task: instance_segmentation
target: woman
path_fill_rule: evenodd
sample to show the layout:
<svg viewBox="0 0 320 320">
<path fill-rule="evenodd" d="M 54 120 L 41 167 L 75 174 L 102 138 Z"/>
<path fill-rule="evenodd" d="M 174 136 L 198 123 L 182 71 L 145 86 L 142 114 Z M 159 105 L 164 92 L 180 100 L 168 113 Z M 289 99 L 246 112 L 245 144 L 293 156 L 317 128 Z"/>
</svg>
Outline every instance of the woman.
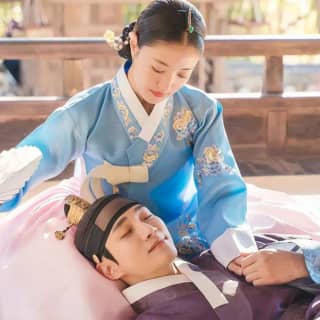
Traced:
<svg viewBox="0 0 320 320">
<path fill-rule="evenodd" d="M 38 169 L 16 197 L 0 206 L 0 211 L 7 211 L 16 206 L 24 193 L 33 185 L 59 174 L 71 160 L 83 156 L 86 172 L 97 178 L 103 177 L 103 170 L 115 170 L 121 166 L 144 171 L 136 176 L 133 169 L 128 183 L 119 186 L 119 192 L 144 204 L 163 219 L 169 228 L 180 254 L 186 257 L 191 257 L 207 248 L 211 250 L 220 263 L 241 274 L 239 254 L 255 251 L 256 247 L 250 230 L 246 224 L 246 188 L 234 158 L 224 129 L 221 104 L 201 91 L 186 85 L 204 50 L 205 23 L 199 11 L 188 2 L 177 0 L 155 0 L 142 12 L 137 21 L 124 29 L 120 39 L 114 39 L 111 33 L 107 34 L 107 39 L 127 61 L 112 80 L 89 89 L 76 95 L 49 117 L 46 122 L 24 139 L 18 146 L 32 145 L 40 149 L 43 157 Z M 88 182 L 87 191 L 95 197 L 94 180 Z M 111 193 L 112 186 L 104 180 L 103 193 Z"/>
</svg>

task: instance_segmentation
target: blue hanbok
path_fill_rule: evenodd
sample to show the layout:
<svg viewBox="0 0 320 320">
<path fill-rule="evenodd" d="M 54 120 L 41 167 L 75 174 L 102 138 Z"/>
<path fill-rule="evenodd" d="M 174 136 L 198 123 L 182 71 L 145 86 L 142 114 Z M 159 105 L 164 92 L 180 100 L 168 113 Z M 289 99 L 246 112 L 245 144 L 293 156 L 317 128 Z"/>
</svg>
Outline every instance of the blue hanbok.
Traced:
<svg viewBox="0 0 320 320">
<path fill-rule="evenodd" d="M 219 262 L 226 266 L 241 253 L 256 250 L 256 246 L 249 227 L 246 222 L 246 186 L 241 176 L 228 141 L 223 122 L 222 105 L 204 92 L 186 85 L 173 95 L 154 106 L 152 113 L 148 115 L 129 84 L 126 74 L 129 66 L 127 62 L 112 80 L 93 87 L 74 96 L 62 107 L 53 112 L 46 121 L 23 140 L 18 146 L 32 145 L 40 149 L 43 156 L 38 169 L 15 198 L 6 202 L 0 207 L 0 211 L 7 211 L 16 207 L 24 194 L 33 186 L 62 172 L 70 161 L 83 158 L 86 174 L 96 167 L 108 163 L 112 165 L 125 167 L 144 166 L 148 173 L 148 180 L 139 183 L 131 182 L 119 185 L 119 192 L 125 196 L 136 200 L 145 205 L 164 220 L 170 230 L 179 252 L 184 257 L 191 257 L 209 247 Z M 112 186 L 105 181 L 103 187 L 104 193 L 112 193 Z"/>
</svg>

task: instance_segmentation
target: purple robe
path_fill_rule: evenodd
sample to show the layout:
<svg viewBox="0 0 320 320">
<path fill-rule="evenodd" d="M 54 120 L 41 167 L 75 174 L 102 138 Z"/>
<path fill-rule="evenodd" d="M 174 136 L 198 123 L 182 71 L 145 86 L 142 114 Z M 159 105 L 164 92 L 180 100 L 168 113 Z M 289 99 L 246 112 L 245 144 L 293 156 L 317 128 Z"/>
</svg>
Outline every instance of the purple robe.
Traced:
<svg viewBox="0 0 320 320">
<path fill-rule="evenodd" d="M 266 320 L 279 319 L 289 305 L 293 303 L 301 291 L 297 289 L 286 286 L 273 286 L 255 287 L 230 272 L 218 263 L 208 251 L 193 262 L 198 266 L 192 268 L 199 267 L 204 274 L 223 292 L 229 303 L 213 309 L 193 283 L 184 283 L 178 284 L 158 290 L 144 297 L 136 302 L 132 305 L 133 309 L 139 314 L 137 319 L 142 320 L 156 320 L 160 319 L 189 320 L 199 319 L 204 320 L 234 319 L 241 320 Z M 225 283 L 230 281 L 234 281 L 236 289 L 233 295 L 224 292 L 223 287 Z"/>
<path fill-rule="evenodd" d="M 308 306 L 306 313 L 306 318 L 307 320 L 316 319 L 320 320 L 320 294 L 318 294 Z"/>
<path fill-rule="evenodd" d="M 154 287 L 151 280 L 148 294 L 141 294 L 131 305 L 138 314 L 137 320 L 156 320 L 160 319 L 189 320 L 197 319 L 206 320 L 217 320 L 221 319 L 225 320 L 266 320 L 279 319 L 287 320 L 304 319 L 309 320 L 320 319 L 320 290 L 319 285 L 315 285 L 309 278 L 297 280 L 289 286 L 284 285 L 278 286 L 265 286 L 255 287 L 240 277 L 230 272 L 217 262 L 210 252 L 208 250 L 192 261 L 193 263 L 189 265 L 192 270 L 199 271 L 215 284 L 229 302 L 213 308 L 204 296 L 192 282 L 181 282 L 161 288 Z M 272 241 L 274 246 L 274 239 L 262 236 L 255 238 L 259 247 L 264 247 Z M 309 292 L 315 292 L 316 297 Z M 313 290 L 308 290 L 309 286 Z"/>
</svg>

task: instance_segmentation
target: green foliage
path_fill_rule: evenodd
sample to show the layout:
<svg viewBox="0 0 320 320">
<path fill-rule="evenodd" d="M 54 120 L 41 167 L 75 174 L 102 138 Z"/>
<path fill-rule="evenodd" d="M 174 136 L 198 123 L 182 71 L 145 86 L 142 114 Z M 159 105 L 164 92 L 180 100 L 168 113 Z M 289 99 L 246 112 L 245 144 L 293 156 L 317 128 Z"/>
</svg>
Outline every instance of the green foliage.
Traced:
<svg viewBox="0 0 320 320">
<path fill-rule="evenodd" d="M 141 12 L 146 6 L 147 5 L 139 4 L 132 4 L 128 5 L 124 5 L 122 11 L 123 9 L 124 24 L 128 24 L 137 19 L 137 18 Z"/>
<path fill-rule="evenodd" d="M 320 4 L 318 0 L 259 0 L 235 0 L 230 3 L 226 13 L 226 22 L 228 23 L 229 27 L 228 33 L 239 34 L 247 33 L 256 34 L 301 34 L 308 33 L 314 34 L 319 32 Z"/>
</svg>

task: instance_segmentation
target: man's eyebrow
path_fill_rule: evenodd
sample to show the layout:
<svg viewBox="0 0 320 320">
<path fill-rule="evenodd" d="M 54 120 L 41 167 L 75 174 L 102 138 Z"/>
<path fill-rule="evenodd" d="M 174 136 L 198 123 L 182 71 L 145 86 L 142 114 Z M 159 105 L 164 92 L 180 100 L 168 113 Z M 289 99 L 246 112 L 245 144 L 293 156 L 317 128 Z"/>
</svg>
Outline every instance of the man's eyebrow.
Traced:
<svg viewBox="0 0 320 320">
<path fill-rule="evenodd" d="M 136 206 L 135 205 L 134 210 L 136 212 L 138 211 L 142 208 L 144 208 L 144 206 L 140 204 Z"/>
<path fill-rule="evenodd" d="M 120 218 L 118 222 L 115 223 L 117 224 L 115 224 L 113 229 L 112 232 L 113 234 L 127 219 L 127 217 L 125 216 L 121 218 Z"/>
<path fill-rule="evenodd" d="M 166 63 L 158 59 L 154 58 L 153 59 L 153 60 L 166 67 L 168 67 L 170 66 Z M 182 68 L 179 70 L 192 70 L 192 68 Z"/>
</svg>

